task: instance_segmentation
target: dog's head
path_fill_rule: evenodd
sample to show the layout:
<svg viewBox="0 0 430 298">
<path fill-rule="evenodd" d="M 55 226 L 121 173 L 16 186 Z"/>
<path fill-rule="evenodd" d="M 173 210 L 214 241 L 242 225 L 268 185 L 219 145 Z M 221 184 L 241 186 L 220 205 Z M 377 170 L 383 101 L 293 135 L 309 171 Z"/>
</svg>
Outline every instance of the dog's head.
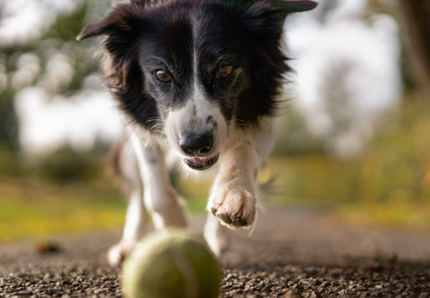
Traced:
<svg viewBox="0 0 430 298">
<path fill-rule="evenodd" d="M 257 126 L 261 117 L 273 115 L 276 104 L 275 96 L 279 93 L 283 75 L 288 69 L 281 45 L 282 25 L 287 14 L 312 9 L 317 5 L 313 1 L 252 0 L 174 0 L 156 4 L 148 0 L 133 0 L 129 3 L 117 5 L 102 21 L 86 26 L 79 36 L 78 40 L 99 35 L 108 35 L 105 44 L 111 63 L 110 77 L 113 90 L 123 109 L 132 119 L 149 129 L 164 132 L 169 142 L 190 168 L 204 171 L 216 162 L 232 126 L 243 127 Z"/>
</svg>

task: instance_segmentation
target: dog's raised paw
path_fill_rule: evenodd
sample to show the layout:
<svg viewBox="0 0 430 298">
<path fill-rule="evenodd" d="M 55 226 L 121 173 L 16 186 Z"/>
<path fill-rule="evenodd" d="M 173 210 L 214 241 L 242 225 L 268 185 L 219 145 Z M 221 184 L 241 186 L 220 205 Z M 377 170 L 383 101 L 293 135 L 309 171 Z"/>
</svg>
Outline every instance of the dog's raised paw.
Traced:
<svg viewBox="0 0 430 298">
<path fill-rule="evenodd" d="M 241 186 L 227 186 L 220 189 L 215 189 L 210 198 L 208 208 L 215 216 L 219 218 L 222 224 L 234 229 L 236 228 L 249 226 L 254 222 L 256 210 L 256 199 L 254 195 Z"/>
</svg>

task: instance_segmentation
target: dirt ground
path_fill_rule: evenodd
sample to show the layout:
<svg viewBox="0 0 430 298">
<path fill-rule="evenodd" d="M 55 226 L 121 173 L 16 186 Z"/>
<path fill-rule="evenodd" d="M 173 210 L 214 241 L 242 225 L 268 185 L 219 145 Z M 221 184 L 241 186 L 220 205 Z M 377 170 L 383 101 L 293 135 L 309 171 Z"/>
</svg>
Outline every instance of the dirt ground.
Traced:
<svg viewBox="0 0 430 298">
<path fill-rule="evenodd" d="M 271 208 L 266 213 L 259 216 L 258 225 L 252 236 L 248 237 L 249 231 L 230 232 L 230 248 L 223 254 L 224 276 L 220 297 L 296 297 L 430 297 L 430 232 L 386 229 L 365 228 L 336 223 L 328 219 L 327 212 L 316 209 L 289 209 Z M 59 237 L 55 239 L 61 248 L 60 252 L 43 254 L 36 253 L 32 242 L 16 244 L 0 245 L 0 297 L 121 297 L 121 292 L 119 280 L 120 269 L 107 266 L 105 251 L 120 238 L 120 231 L 109 233 L 93 233 L 84 235 Z M 202 230 L 204 216 L 197 216 L 192 219 L 192 229 L 198 232 Z"/>
</svg>

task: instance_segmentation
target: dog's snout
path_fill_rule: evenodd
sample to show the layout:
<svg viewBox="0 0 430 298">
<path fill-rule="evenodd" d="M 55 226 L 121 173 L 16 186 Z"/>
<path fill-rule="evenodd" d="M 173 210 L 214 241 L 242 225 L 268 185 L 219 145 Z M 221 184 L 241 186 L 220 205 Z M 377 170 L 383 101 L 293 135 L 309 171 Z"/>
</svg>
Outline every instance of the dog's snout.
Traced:
<svg viewBox="0 0 430 298">
<path fill-rule="evenodd" d="M 212 149 L 213 143 L 213 138 L 212 134 L 204 134 L 202 135 L 192 135 L 181 139 L 180 144 L 181 149 L 188 155 L 190 156 L 194 156 L 196 155 L 201 156 L 206 154 Z"/>
</svg>

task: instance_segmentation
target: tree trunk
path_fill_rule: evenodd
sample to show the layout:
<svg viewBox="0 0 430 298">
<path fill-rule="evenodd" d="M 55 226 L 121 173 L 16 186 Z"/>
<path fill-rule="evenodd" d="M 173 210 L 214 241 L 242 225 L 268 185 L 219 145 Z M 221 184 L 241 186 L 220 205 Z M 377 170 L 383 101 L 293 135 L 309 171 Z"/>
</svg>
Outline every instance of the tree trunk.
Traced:
<svg viewBox="0 0 430 298">
<path fill-rule="evenodd" d="M 408 50 L 413 73 L 414 76 L 418 84 L 425 90 L 428 95 L 430 95 L 430 0 L 399 0 L 400 8 L 403 18 L 403 22 L 405 26 L 405 37 L 408 44 Z"/>
</svg>

